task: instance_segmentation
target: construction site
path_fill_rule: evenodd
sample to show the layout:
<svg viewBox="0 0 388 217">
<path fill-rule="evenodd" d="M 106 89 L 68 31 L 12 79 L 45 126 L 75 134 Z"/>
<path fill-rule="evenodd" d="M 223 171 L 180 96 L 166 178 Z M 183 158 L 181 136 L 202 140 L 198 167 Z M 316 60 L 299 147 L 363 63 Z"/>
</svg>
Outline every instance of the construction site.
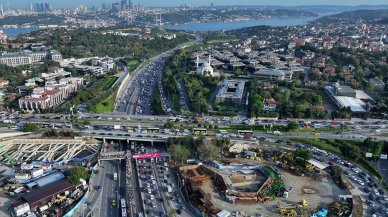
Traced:
<svg viewBox="0 0 388 217">
<path fill-rule="evenodd" d="M 250 164 L 245 161 L 242 163 L 236 160 L 225 165 L 216 162 L 212 162 L 207 165 L 194 165 L 184 166 L 179 168 L 180 173 L 185 180 L 186 186 L 190 200 L 200 211 L 210 216 L 217 216 L 217 214 L 226 210 L 234 216 L 314 216 L 323 217 L 335 212 L 342 214 L 337 216 L 348 216 L 343 214 L 351 212 L 351 201 L 341 199 L 338 195 L 346 195 L 341 198 L 347 198 L 347 192 L 337 187 L 332 179 L 321 177 L 299 176 L 285 169 L 274 163 L 266 161 L 258 165 L 257 161 Z"/>
</svg>

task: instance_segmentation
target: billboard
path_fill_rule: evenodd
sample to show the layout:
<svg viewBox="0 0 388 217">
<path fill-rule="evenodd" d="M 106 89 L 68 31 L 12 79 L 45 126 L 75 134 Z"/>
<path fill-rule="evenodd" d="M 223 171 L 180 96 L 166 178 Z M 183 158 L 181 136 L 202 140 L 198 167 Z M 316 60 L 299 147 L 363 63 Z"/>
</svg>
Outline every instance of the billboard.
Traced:
<svg viewBox="0 0 388 217">
<path fill-rule="evenodd" d="M 143 154 L 133 155 L 133 158 L 136 159 L 144 159 L 157 158 L 161 157 L 161 153 L 149 153 L 147 154 Z"/>
</svg>

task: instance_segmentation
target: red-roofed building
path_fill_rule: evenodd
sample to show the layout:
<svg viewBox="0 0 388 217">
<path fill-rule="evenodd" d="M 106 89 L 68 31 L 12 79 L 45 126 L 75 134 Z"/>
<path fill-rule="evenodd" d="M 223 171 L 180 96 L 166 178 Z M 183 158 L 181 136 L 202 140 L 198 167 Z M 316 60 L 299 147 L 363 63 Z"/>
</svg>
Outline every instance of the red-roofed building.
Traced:
<svg viewBox="0 0 388 217">
<path fill-rule="evenodd" d="M 1 79 L 0 77 L 0 89 L 5 88 L 9 85 L 9 81 L 7 80 Z"/>
<path fill-rule="evenodd" d="M 277 105 L 277 103 L 275 99 L 271 98 L 269 99 L 264 99 L 263 104 L 264 102 L 264 110 L 267 111 L 276 111 Z"/>
</svg>

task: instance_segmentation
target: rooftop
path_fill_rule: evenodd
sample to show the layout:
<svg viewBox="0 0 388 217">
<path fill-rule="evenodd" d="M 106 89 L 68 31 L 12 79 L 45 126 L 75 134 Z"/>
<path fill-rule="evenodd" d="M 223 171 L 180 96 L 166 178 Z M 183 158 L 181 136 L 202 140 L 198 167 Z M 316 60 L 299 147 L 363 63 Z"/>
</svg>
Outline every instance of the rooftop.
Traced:
<svg viewBox="0 0 388 217">
<path fill-rule="evenodd" d="M 73 185 L 68 182 L 64 180 L 62 180 L 48 185 L 43 188 L 33 191 L 22 196 L 22 197 L 27 203 L 31 204 L 44 199 L 60 193 L 73 187 L 75 186 Z"/>
<path fill-rule="evenodd" d="M 65 176 L 61 173 L 54 173 L 39 179 L 35 181 L 39 187 L 42 187 L 47 185 L 61 180 L 65 178 Z"/>
<path fill-rule="evenodd" d="M 285 72 L 281 70 L 273 69 L 260 69 L 260 70 L 255 72 L 254 74 L 259 75 L 275 76 L 285 76 Z"/>
<path fill-rule="evenodd" d="M 355 98 L 351 97 L 341 96 L 335 96 L 335 97 L 338 101 L 343 107 L 350 107 L 351 111 L 354 112 L 366 112 L 366 111 Z"/>
</svg>

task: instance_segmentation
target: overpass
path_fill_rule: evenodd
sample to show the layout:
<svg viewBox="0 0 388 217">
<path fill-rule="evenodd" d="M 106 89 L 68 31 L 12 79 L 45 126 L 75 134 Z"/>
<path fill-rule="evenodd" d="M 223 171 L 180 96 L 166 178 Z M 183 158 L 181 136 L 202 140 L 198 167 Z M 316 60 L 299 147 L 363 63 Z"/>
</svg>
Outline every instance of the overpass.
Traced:
<svg viewBox="0 0 388 217">
<path fill-rule="evenodd" d="M 101 152 L 98 157 L 98 161 L 100 164 L 100 161 L 113 160 L 133 159 L 152 158 L 167 157 L 171 157 L 171 156 L 168 152 L 156 153 L 148 153 L 144 154 L 132 155 L 128 152 L 121 151 L 117 151 L 115 152 L 105 152 L 103 153 Z"/>
<path fill-rule="evenodd" d="M 167 138 L 155 137 L 147 137 L 145 136 L 139 137 L 139 135 L 135 136 L 133 135 L 129 136 L 121 135 L 104 135 L 96 134 L 95 134 L 88 135 L 95 139 L 102 139 L 105 144 L 106 140 L 123 140 L 128 142 L 126 143 L 130 143 L 132 141 L 145 142 L 149 142 L 152 144 L 155 142 L 167 142 Z"/>
</svg>

